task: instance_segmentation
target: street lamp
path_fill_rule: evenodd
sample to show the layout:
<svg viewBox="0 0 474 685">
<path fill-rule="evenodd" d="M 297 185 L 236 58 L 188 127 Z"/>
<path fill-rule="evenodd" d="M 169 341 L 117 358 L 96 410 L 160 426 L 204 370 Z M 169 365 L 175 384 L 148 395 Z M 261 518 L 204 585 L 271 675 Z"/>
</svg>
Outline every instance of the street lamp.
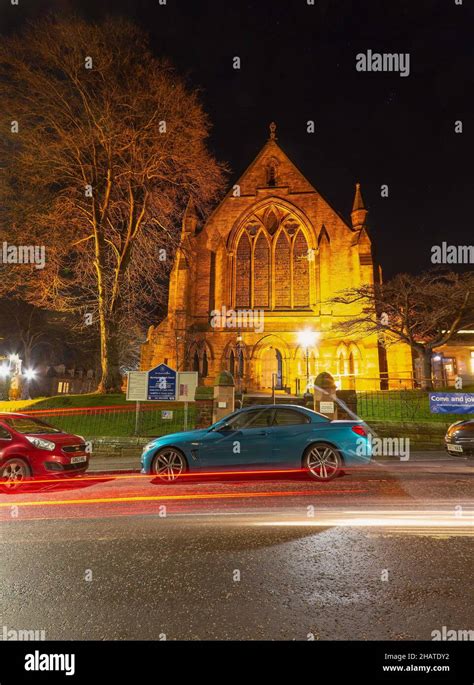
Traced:
<svg viewBox="0 0 474 685">
<path fill-rule="evenodd" d="M 237 376 L 238 382 L 237 386 L 238 388 L 238 392 L 241 393 L 242 385 L 242 375 L 243 357 L 242 359 L 243 351 L 243 339 L 242 335 L 240 331 L 238 331 L 236 340 L 237 360 Z"/>
<path fill-rule="evenodd" d="M 24 374 L 25 377 L 27 381 L 33 380 L 35 378 L 36 374 L 35 370 L 33 369 L 25 369 Z"/>
<path fill-rule="evenodd" d="M 306 392 L 308 392 L 309 380 L 309 349 L 314 346 L 316 342 L 319 337 L 319 333 L 310 329 L 305 329 L 298 332 L 298 341 L 299 345 L 305 349 L 306 365 Z"/>
</svg>

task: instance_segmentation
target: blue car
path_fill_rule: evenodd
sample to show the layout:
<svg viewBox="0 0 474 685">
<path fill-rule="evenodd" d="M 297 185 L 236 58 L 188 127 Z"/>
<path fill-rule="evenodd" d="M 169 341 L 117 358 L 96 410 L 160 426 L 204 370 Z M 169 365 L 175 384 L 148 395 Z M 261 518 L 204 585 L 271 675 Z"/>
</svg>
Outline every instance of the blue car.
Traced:
<svg viewBox="0 0 474 685">
<path fill-rule="evenodd" d="M 369 463 L 371 456 L 371 443 L 368 430 L 363 421 L 345 420 L 330 420 L 325 416 L 307 408 L 291 405 L 263 405 L 237 410 L 208 428 L 172 434 L 157 438 L 145 446 L 141 457 L 142 473 L 154 475 L 165 482 L 174 482 L 186 473 L 246 470 L 302 470 L 315 480 L 324 482 L 335 478 L 343 467 Z"/>
</svg>

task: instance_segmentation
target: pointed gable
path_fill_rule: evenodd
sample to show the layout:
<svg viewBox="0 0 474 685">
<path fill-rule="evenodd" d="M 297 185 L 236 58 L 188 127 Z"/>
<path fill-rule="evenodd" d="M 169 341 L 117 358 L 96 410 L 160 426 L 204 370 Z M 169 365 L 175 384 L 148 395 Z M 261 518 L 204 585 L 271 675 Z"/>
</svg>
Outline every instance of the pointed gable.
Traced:
<svg viewBox="0 0 474 685">
<path fill-rule="evenodd" d="M 236 185 L 240 186 L 240 195 L 255 195 L 258 188 L 272 187 L 276 189 L 284 187 L 291 193 L 306 192 L 315 192 L 314 188 L 290 159 L 274 139 L 269 139 L 257 156 L 237 181 Z"/>
</svg>

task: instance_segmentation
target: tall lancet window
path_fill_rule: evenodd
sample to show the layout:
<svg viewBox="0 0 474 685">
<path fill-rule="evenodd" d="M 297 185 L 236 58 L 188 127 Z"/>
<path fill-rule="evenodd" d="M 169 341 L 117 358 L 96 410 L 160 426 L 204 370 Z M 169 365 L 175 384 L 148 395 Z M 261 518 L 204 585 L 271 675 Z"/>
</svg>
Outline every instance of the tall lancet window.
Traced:
<svg viewBox="0 0 474 685">
<path fill-rule="evenodd" d="M 270 251 L 269 243 L 263 231 L 260 231 L 255 245 L 254 254 L 254 299 L 253 306 L 256 307 L 268 308 L 270 305 L 270 282 L 271 274 Z"/>
<path fill-rule="evenodd" d="M 238 245 L 236 256 L 236 296 L 235 301 L 237 307 L 250 307 L 251 265 L 251 246 L 250 241 L 245 231 L 241 236 Z"/>
<path fill-rule="evenodd" d="M 291 273 L 290 268 L 291 256 L 290 243 L 287 235 L 285 231 L 281 231 L 277 240 L 275 248 L 274 261 L 274 275 L 275 309 L 288 309 L 291 305 Z"/>
<path fill-rule="evenodd" d="M 293 303 L 295 308 L 303 308 L 309 306 L 309 255 L 308 246 L 303 233 L 300 229 L 294 238 L 293 247 Z"/>
<path fill-rule="evenodd" d="M 250 307 L 279 310 L 300 309 L 308 309 L 311 304 L 310 291 L 312 260 L 305 230 L 298 217 L 287 209 L 274 203 L 254 212 L 245 222 L 235 240 L 235 253 L 233 277 L 233 306 L 240 308 Z"/>
</svg>

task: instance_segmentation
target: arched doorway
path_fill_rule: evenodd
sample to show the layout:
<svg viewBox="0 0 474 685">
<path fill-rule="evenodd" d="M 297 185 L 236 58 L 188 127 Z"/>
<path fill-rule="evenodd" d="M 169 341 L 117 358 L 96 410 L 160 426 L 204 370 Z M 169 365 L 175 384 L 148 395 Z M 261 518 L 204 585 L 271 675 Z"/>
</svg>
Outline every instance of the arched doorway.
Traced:
<svg viewBox="0 0 474 685">
<path fill-rule="evenodd" d="M 275 389 L 282 389 L 283 385 L 283 364 L 281 352 L 275 348 L 271 347 L 262 352 L 261 363 L 261 383 L 263 389 L 271 389 L 273 374 L 275 379 Z"/>
</svg>

